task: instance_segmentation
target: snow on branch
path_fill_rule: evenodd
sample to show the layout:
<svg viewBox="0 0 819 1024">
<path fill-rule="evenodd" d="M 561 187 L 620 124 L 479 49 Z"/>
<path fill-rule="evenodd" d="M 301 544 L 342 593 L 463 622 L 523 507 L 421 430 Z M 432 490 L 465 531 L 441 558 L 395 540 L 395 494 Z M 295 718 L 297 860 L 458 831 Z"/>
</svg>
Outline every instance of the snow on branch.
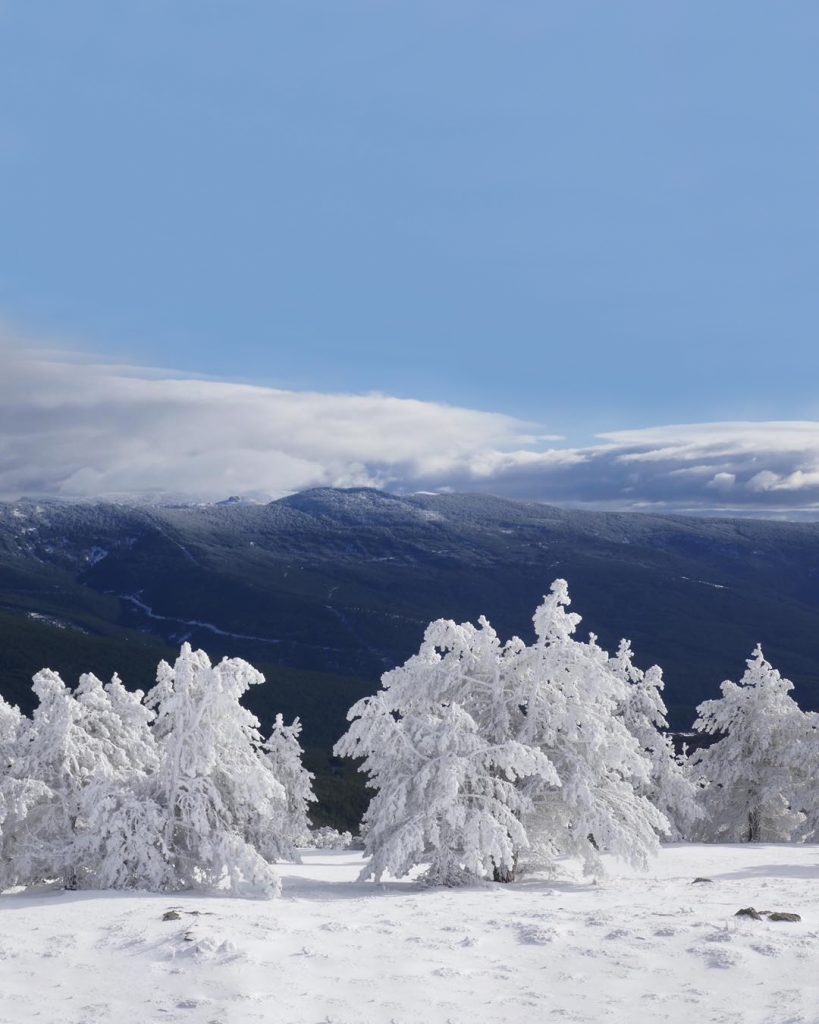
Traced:
<svg viewBox="0 0 819 1024">
<path fill-rule="evenodd" d="M 0 888 L 58 879 L 67 887 L 167 890 L 228 885 L 231 891 L 273 896 L 280 891 L 274 861 L 295 857 L 294 843 L 308 830 L 307 805 L 313 798 L 310 774 L 302 767 L 298 721 L 287 727 L 278 715 L 270 740 L 263 741 L 257 720 L 239 701 L 250 686 L 264 683 L 264 677 L 245 661 L 233 658 L 212 665 L 207 655 L 184 644 L 174 665 L 160 663 L 155 688 L 147 695 L 127 691 L 116 675 L 107 685 L 92 675 L 83 675 L 73 693 L 56 673 L 45 668 L 34 677 L 33 689 L 40 701 L 30 721 L 0 699 Z"/>
</svg>

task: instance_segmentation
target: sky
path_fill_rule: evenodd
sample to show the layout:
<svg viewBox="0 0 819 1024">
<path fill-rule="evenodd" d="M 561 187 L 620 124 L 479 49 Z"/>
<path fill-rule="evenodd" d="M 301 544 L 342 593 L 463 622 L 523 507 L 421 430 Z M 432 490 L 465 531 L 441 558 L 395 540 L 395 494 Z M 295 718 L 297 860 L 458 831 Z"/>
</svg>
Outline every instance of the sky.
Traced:
<svg viewBox="0 0 819 1024">
<path fill-rule="evenodd" d="M 819 71 L 819 7 L 814 3 L 551 2 L 187 0 L 0 0 L 0 497 L 50 493 L 62 496 L 253 493 L 264 498 L 319 484 L 474 490 L 579 504 L 803 515 L 819 508 Z"/>
</svg>

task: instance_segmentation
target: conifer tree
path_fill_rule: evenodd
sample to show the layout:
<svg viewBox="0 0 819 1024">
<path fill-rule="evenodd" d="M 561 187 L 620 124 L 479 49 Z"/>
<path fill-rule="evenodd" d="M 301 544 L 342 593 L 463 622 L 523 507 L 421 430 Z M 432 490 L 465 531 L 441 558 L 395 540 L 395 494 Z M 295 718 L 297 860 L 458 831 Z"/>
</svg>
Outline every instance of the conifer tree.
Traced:
<svg viewBox="0 0 819 1024">
<path fill-rule="evenodd" d="M 726 681 L 721 684 L 722 698 L 700 703 L 695 729 L 710 735 L 722 736 L 718 741 L 694 754 L 694 764 L 706 785 L 703 795 L 707 818 L 701 830 L 702 837 L 715 841 L 741 842 L 782 841 L 790 839 L 803 820 L 799 807 L 804 768 L 810 761 L 810 721 L 789 695 L 794 686 L 765 660 L 761 646 L 757 646 L 739 683 Z"/>
<path fill-rule="evenodd" d="M 368 774 L 368 786 L 377 790 L 364 817 L 365 848 L 371 859 L 361 876 L 379 879 L 386 873 L 402 876 L 418 865 L 427 864 L 426 880 L 432 884 L 455 885 L 482 877 L 511 877 L 521 851 L 528 843 L 521 819 L 532 805 L 516 783 L 532 775 L 558 786 L 554 770 L 542 753 L 507 738 L 497 742 L 463 703 L 476 693 L 475 679 L 492 686 L 495 639 L 486 624 L 482 630 L 440 619 L 428 627 L 420 651 L 402 666 L 382 676 L 382 688 L 375 696 L 359 701 L 348 713 L 352 725 L 335 747 L 338 755 L 364 759 L 361 769 Z M 475 713 L 493 706 L 492 694 L 478 688 L 481 696 L 475 702 Z"/>
<path fill-rule="evenodd" d="M 557 854 L 579 855 L 588 871 L 601 871 L 600 853 L 611 853 L 641 867 L 657 850 L 657 836 L 668 832 L 667 819 L 643 794 L 651 773 L 648 759 L 617 713 L 628 697 L 624 682 L 611 669 L 607 653 L 598 646 L 593 635 L 587 643 L 574 638 L 581 616 L 567 611 L 570 601 L 566 580 L 556 580 L 534 615 L 536 643 L 519 651 L 514 673 L 516 701 L 522 712 L 516 739 L 539 748 L 553 764 L 562 785 L 544 789 L 527 783 L 535 808 L 527 823 L 533 848 L 532 864 L 550 866 Z"/>
<path fill-rule="evenodd" d="M 278 877 L 270 861 L 254 845 L 259 817 L 279 821 L 285 806 L 285 793 L 262 754 L 258 719 L 239 703 L 249 686 L 261 684 L 265 677 L 242 659 L 226 659 L 213 666 L 204 651 L 194 651 L 185 643 L 173 667 L 164 662 L 159 666 L 157 686 L 148 697 L 149 706 L 157 708 L 156 731 L 160 749 L 159 767 L 153 777 L 153 795 L 164 816 L 163 845 L 171 859 L 173 876 L 179 886 L 219 885 L 226 873 L 232 891 L 255 890 L 271 896 L 279 891 Z"/>
<path fill-rule="evenodd" d="M 692 780 L 689 766 L 685 757 L 675 752 L 672 738 L 668 734 L 667 710 L 662 697 L 664 685 L 661 667 L 654 665 L 645 672 L 634 665 L 630 641 L 622 640 L 616 654 L 609 663 L 613 671 L 626 686 L 626 697 L 621 709 L 623 721 L 650 763 L 650 773 L 647 785 L 635 788 L 668 818 L 670 829 L 669 838 L 676 840 L 687 838 L 695 824 L 703 815 L 698 800 L 698 791 Z"/>
<path fill-rule="evenodd" d="M 263 757 L 275 779 L 282 785 L 285 795 L 285 801 L 280 818 L 275 821 L 259 821 L 259 848 L 268 850 L 271 859 L 287 858 L 296 859 L 295 847 L 306 838 L 310 830 L 309 805 L 317 800 L 312 787 L 314 775 L 305 768 L 303 762 L 303 752 L 299 739 L 302 727 L 297 717 L 291 725 L 285 725 L 281 714 L 277 714 L 270 736 L 263 746 Z"/>
<path fill-rule="evenodd" d="M 609 851 L 641 864 L 657 847 L 657 834 L 667 831 L 667 820 L 638 789 L 649 786 L 650 762 L 617 713 L 627 697 L 625 684 L 610 667 L 608 655 L 592 640 L 585 644 L 573 639 L 579 617 L 566 611 L 569 600 L 566 582 L 558 580 L 535 614 L 537 642 L 529 647 L 516 637 L 503 646 L 485 618 L 477 626 L 440 620 L 429 625 L 418 654 L 383 677 L 379 693 L 354 705 L 348 716 L 353 722 L 335 749 L 340 755 L 365 758 L 362 767 L 376 791 L 364 819 L 371 874 L 404 873 L 416 864 L 429 863 L 432 880 L 448 883 L 478 875 L 510 880 L 522 857 L 530 864 L 550 863 L 558 853 L 579 854 L 590 869 L 599 867 L 599 852 Z"/>
</svg>

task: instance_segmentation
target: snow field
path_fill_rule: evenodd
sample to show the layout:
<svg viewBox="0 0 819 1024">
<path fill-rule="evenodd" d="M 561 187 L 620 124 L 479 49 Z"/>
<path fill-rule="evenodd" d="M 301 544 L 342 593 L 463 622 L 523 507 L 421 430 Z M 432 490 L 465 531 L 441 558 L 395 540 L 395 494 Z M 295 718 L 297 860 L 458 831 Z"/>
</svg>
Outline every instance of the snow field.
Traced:
<svg viewBox="0 0 819 1024">
<path fill-rule="evenodd" d="M 597 883 L 583 878 L 574 862 L 563 862 L 564 877 L 460 889 L 422 889 L 412 882 L 358 883 L 362 855 L 353 851 L 305 851 L 303 866 L 282 865 L 283 895 L 279 900 L 243 900 L 214 893 L 156 894 L 46 890 L 0 896 L 0 1020 L 4 1024 L 156 1024 L 175 1021 L 190 1024 L 528 1024 L 535 1021 L 686 1022 L 732 1024 L 818 1024 L 819 1012 L 819 847 L 799 845 L 681 845 L 666 846 L 645 876 L 608 862 L 609 877 Z M 800 913 L 801 923 L 782 923 L 734 917 L 745 906 Z M 168 910 L 177 910 L 179 918 L 162 920 Z M 691 884 L 700 875 L 713 881 Z"/>
</svg>

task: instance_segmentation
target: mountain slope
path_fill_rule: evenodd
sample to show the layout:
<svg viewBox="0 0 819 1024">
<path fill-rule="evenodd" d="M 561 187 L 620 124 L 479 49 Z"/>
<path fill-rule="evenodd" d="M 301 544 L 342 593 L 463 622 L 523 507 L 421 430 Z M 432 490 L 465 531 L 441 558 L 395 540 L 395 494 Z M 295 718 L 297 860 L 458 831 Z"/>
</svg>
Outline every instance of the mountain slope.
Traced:
<svg viewBox="0 0 819 1024">
<path fill-rule="evenodd" d="M 630 636 L 640 664 L 659 662 L 666 671 L 668 701 L 676 727 L 689 726 L 696 703 L 714 694 L 722 678 L 739 675 L 754 643 L 761 639 L 770 658 L 798 684 L 797 695 L 804 706 L 819 707 L 819 525 L 585 512 L 469 495 L 393 495 L 367 489 L 320 489 L 264 505 L 240 504 L 149 508 L 112 505 L 20 502 L 0 507 L 0 690 L 25 705 L 28 673 L 47 662 L 73 676 L 81 667 L 107 674 L 115 665 L 130 685 L 149 686 L 152 665 L 186 638 L 215 655 L 240 655 L 258 664 L 274 683 L 255 696 L 256 709 L 266 723 L 276 709 L 303 715 L 307 743 L 326 749 L 342 729 L 344 711 L 355 698 L 374 689 L 380 674 L 416 650 L 426 624 L 438 615 L 463 620 L 486 614 L 502 635 L 531 635 L 531 613 L 555 576 L 568 578 L 576 609 L 606 647 Z"/>
</svg>

